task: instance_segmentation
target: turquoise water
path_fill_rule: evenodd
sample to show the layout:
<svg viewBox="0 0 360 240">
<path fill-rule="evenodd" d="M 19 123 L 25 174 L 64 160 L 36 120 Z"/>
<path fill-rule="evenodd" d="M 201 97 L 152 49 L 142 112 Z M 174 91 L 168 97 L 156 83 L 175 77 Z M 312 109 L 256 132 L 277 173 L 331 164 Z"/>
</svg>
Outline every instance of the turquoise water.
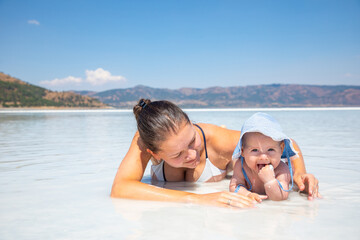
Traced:
<svg viewBox="0 0 360 240">
<path fill-rule="evenodd" d="M 261 237 L 268 239 L 339 239 L 345 237 L 349 239 L 358 239 L 360 219 L 360 140 L 360 109 L 341 109 L 320 110 L 287 109 L 266 111 L 279 120 L 285 132 L 297 141 L 303 152 L 308 171 L 316 175 L 320 182 L 320 192 L 325 197 L 321 200 L 308 201 L 305 196 L 293 191 L 288 200 L 280 202 L 265 201 L 255 209 L 233 210 L 188 204 L 113 199 L 109 197 L 112 182 L 118 167 L 127 150 L 136 129 L 136 124 L 131 111 L 0 111 L 0 239 L 220 239 L 257 239 Z M 231 129 L 239 129 L 244 120 L 256 111 L 208 111 L 186 110 L 193 121 L 212 123 L 225 126 Z M 165 187 L 200 193 L 228 190 L 228 179 L 221 182 L 200 184 L 182 183 L 165 184 Z M 142 181 L 149 182 L 148 168 Z"/>
</svg>

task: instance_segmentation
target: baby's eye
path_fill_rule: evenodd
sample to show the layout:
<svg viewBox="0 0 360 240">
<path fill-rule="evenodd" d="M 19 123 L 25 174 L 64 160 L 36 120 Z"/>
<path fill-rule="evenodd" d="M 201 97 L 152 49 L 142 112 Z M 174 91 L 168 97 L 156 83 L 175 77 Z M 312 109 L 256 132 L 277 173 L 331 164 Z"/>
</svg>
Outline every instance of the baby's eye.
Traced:
<svg viewBox="0 0 360 240">
<path fill-rule="evenodd" d="M 258 149 L 252 149 L 251 152 L 258 152 Z"/>
<path fill-rule="evenodd" d="M 271 148 L 269 149 L 267 150 L 269 151 L 275 151 L 275 149 Z"/>
</svg>

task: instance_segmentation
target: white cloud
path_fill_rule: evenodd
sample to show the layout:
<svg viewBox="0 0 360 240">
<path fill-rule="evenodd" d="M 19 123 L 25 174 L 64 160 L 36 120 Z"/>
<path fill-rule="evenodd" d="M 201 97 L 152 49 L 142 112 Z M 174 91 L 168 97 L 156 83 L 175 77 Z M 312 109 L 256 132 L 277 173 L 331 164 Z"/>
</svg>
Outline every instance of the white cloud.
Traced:
<svg viewBox="0 0 360 240">
<path fill-rule="evenodd" d="M 71 76 L 68 76 L 68 77 L 60 79 L 57 78 L 53 80 L 48 80 L 40 82 L 40 84 L 48 86 L 53 86 L 51 87 L 57 86 L 61 86 L 71 84 L 78 84 L 82 83 L 82 79 L 80 78 L 75 77 Z"/>
<path fill-rule="evenodd" d="M 40 25 L 40 22 L 36 20 L 32 19 L 34 20 L 28 20 L 28 24 L 35 25 Z"/>
<path fill-rule="evenodd" d="M 52 80 L 40 81 L 40 85 L 53 90 L 93 90 L 97 91 L 119 87 L 122 84 L 127 81 L 125 77 L 121 76 L 113 76 L 110 72 L 105 70 L 101 68 L 94 70 L 85 70 L 85 78 L 79 77 L 69 76 L 65 78 L 57 78 Z"/>
<path fill-rule="evenodd" d="M 101 68 L 99 68 L 95 70 L 87 70 L 85 71 L 86 77 L 86 81 L 90 83 L 90 84 L 94 86 L 97 85 L 103 85 L 107 83 L 114 82 L 122 82 L 120 83 L 126 82 L 126 78 L 122 76 L 112 76 L 110 72 L 105 70 Z"/>
</svg>

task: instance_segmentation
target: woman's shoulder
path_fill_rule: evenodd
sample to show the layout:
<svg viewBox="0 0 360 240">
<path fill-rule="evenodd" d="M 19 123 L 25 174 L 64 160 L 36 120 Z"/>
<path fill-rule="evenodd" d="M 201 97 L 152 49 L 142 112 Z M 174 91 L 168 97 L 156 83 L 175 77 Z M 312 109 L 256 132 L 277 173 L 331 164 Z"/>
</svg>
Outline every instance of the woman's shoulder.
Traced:
<svg viewBox="0 0 360 240">
<path fill-rule="evenodd" d="M 144 150 L 146 149 L 145 145 L 142 140 L 138 131 L 136 131 L 133 138 L 132 142 L 132 146 L 133 144 L 138 146 L 140 148 L 138 149 Z"/>
<path fill-rule="evenodd" d="M 236 136 L 240 136 L 240 131 L 229 129 L 224 125 L 218 125 L 207 123 L 197 123 L 203 130 L 204 131 L 207 138 L 214 138 L 218 139 L 219 138 L 221 139 L 225 137 L 232 136 L 230 135 Z"/>
<path fill-rule="evenodd" d="M 225 152 L 231 154 L 232 154 L 240 137 L 240 131 L 232 130 L 225 127 L 219 126 L 214 124 L 202 123 L 197 124 L 204 130 L 206 137 L 207 143 L 217 152 Z"/>
<path fill-rule="evenodd" d="M 146 147 L 140 136 L 139 132 L 137 131 L 134 135 L 133 139 L 130 146 L 129 151 L 131 153 L 139 155 L 141 159 L 146 159 L 147 161 L 150 160 L 151 154 L 147 152 Z"/>
<path fill-rule="evenodd" d="M 225 125 L 219 125 L 208 123 L 197 123 L 195 124 L 199 126 L 205 131 L 211 133 L 213 133 L 217 131 L 236 132 L 235 130 L 227 129 Z"/>
</svg>

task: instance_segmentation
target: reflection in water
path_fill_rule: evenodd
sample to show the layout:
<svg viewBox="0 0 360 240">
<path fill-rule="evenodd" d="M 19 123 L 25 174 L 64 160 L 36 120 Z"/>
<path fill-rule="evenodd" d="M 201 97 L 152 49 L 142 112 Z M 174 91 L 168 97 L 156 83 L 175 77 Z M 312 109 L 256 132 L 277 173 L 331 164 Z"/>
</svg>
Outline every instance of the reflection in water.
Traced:
<svg viewBox="0 0 360 240">
<path fill-rule="evenodd" d="M 251 237 L 273 236 L 279 236 L 279 233 L 286 234 L 291 234 L 291 229 L 296 228 L 298 223 L 305 222 L 314 222 L 318 215 L 319 207 L 323 200 L 308 201 L 307 196 L 296 192 L 292 192 L 286 201 L 278 202 L 267 200 L 260 204 L 254 209 L 225 209 L 209 206 L 200 206 L 192 204 L 142 201 L 138 201 L 122 199 L 113 199 L 112 202 L 116 213 L 122 216 L 125 220 L 134 223 L 133 228 L 129 234 L 129 238 L 134 237 L 146 238 L 152 232 L 163 232 L 167 234 L 176 232 L 177 236 L 185 239 L 193 237 L 200 234 L 203 238 L 225 237 L 236 240 L 238 236 Z M 228 185 L 228 181 L 224 180 L 223 182 L 205 184 L 205 191 L 200 184 L 183 182 L 179 183 L 163 183 L 163 186 L 170 189 L 201 193 L 212 192 L 215 186 L 222 188 Z M 258 230 L 261 224 L 261 231 Z M 186 225 L 186 229 L 182 228 Z"/>
<path fill-rule="evenodd" d="M 112 202 L 116 212 L 126 221 L 133 223 L 132 228 L 128 235 L 131 237 L 150 237 L 154 231 L 158 234 L 162 232 L 164 236 L 176 233 L 178 238 L 187 239 L 197 236 L 213 239 L 214 235 L 218 237 L 225 236 L 231 239 L 236 239 L 240 236 L 246 237 L 247 236 L 257 237 L 266 236 L 279 236 L 280 233 L 285 234 L 291 234 L 292 229 L 296 228 L 298 223 L 304 222 L 314 222 L 318 212 L 320 201 L 308 202 L 305 197 L 298 196 L 298 193 L 293 193 L 289 202 L 282 204 L 266 201 L 254 209 L 224 209 L 208 206 L 200 206 L 189 204 L 156 202 L 115 199 Z M 299 199 L 298 203 L 292 204 L 294 198 Z"/>
</svg>

